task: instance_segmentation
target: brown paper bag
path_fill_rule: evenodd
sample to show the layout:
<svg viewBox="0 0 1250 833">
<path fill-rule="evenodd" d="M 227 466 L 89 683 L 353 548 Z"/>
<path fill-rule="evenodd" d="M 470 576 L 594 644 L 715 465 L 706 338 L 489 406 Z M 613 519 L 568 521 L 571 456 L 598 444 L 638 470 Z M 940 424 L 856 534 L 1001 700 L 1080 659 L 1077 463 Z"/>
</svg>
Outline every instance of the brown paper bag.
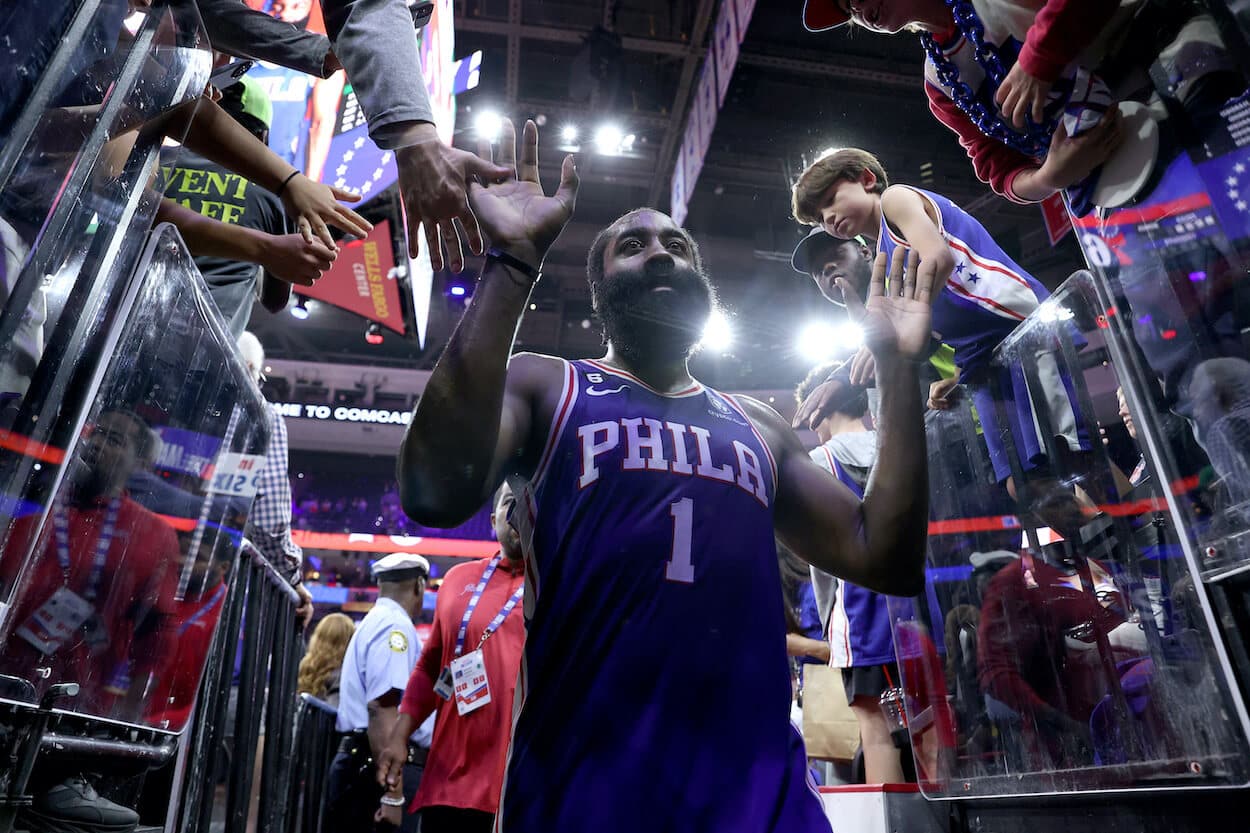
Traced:
<svg viewBox="0 0 1250 833">
<path fill-rule="evenodd" d="M 804 666 L 803 704 L 803 737 L 808 758 L 848 761 L 853 759 L 860 742 L 858 723 L 847 701 L 840 670 L 821 665 L 809 664 Z"/>
</svg>

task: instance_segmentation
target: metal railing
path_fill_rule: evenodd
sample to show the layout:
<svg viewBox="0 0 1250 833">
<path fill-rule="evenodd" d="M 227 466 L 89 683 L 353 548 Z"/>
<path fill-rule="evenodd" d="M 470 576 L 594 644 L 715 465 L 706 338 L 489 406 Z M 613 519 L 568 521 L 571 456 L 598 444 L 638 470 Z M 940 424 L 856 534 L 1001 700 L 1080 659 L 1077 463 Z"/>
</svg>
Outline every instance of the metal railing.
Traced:
<svg viewBox="0 0 1250 833">
<path fill-rule="evenodd" d="M 290 761 L 294 739 L 297 667 L 303 651 L 302 635 L 294 615 L 300 599 L 287 580 L 249 543 L 245 542 L 240 568 L 230 589 L 202 684 L 191 736 L 184 755 L 183 796 L 175 829 L 189 833 L 209 830 L 217 797 L 217 767 L 224 757 L 228 762 L 224 799 L 227 830 L 246 830 L 254 785 L 259 783 L 260 805 L 258 832 L 286 830 L 292 771 Z M 236 709 L 230 710 L 236 656 L 240 657 Z M 261 741 L 263 724 L 265 743 L 258 773 L 255 752 Z"/>
<path fill-rule="evenodd" d="M 335 724 L 338 712 L 333 706 L 306 693 L 300 695 L 295 721 L 295 742 L 290 769 L 292 775 L 289 785 L 289 796 L 286 804 L 289 814 L 285 830 L 289 833 L 320 833 L 325 802 L 328 771 L 336 751 Z"/>
</svg>

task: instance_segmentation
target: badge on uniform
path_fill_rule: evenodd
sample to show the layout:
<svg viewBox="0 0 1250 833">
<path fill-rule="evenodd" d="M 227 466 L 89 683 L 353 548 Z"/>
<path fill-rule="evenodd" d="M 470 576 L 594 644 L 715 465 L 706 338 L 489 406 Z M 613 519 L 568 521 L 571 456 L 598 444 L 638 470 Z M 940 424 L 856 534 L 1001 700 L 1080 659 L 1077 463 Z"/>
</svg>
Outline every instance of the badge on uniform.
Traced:
<svg viewBox="0 0 1250 833">
<path fill-rule="evenodd" d="M 393 630 L 388 637 L 388 644 L 391 650 L 398 653 L 402 653 L 407 651 L 409 646 L 407 636 L 402 632 L 398 630 Z"/>
<path fill-rule="evenodd" d="M 454 691 L 458 713 L 463 716 L 488 704 L 491 698 L 482 651 L 478 649 L 466 655 L 454 659 L 449 666 L 454 682 Z"/>
<path fill-rule="evenodd" d="M 444 700 L 449 700 L 452 696 L 454 692 L 454 686 L 451 668 L 447 666 L 439 675 L 434 685 L 434 691 L 437 696 Z"/>
<path fill-rule="evenodd" d="M 94 606 L 68 588 L 62 587 L 52 594 L 17 631 L 18 635 L 44 654 L 53 654 L 66 642 L 70 640 L 83 625 L 93 618 Z"/>
</svg>

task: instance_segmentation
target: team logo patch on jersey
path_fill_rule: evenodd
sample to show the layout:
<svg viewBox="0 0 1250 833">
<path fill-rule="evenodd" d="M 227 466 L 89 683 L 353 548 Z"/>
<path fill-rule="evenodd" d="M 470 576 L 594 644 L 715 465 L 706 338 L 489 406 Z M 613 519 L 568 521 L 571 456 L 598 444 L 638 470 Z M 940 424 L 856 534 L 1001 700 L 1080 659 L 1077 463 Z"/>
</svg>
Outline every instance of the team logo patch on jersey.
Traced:
<svg viewBox="0 0 1250 833">
<path fill-rule="evenodd" d="M 397 652 L 407 652 L 409 645 L 408 640 L 405 634 L 397 630 L 393 630 L 388 637 L 388 644 L 391 650 Z"/>
<path fill-rule="evenodd" d="M 604 396 L 621 393 L 629 389 L 629 385 L 621 385 L 614 388 L 603 388 L 587 387 L 586 393 L 591 396 Z"/>
<path fill-rule="evenodd" d="M 707 398 L 711 407 L 709 407 L 709 413 L 716 417 L 730 421 L 740 425 L 747 424 L 732 409 L 719 398 L 708 394 Z"/>
</svg>

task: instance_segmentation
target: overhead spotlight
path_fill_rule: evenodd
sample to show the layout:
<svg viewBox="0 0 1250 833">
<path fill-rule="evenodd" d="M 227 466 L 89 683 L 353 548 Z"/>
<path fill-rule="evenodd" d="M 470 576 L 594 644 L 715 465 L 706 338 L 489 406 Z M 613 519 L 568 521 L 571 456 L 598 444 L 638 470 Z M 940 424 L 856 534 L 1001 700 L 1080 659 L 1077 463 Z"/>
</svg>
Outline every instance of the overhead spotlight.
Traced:
<svg viewBox="0 0 1250 833">
<path fill-rule="evenodd" d="M 561 138 L 564 142 L 569 143 L 576 142 L 579 136 L 579 131 L 576 125 L 569 124 L 563 126 L 561 130 Z"/>
<path fill-rule="evenodd" d="M 721 310 L 714 310 L 709 317 L 705 325 L 700 342 L 700 346 L 705 349 L 722 353 L 728 350 L 732 343 L 732 330 L 729 320 Z"/>
<path fill-rule="evenodd" d="M 466 295 L 467 289 L 462 285 L 456 284 L 449 287 L 449 294 L 456 297 L 462 297 Z"/>
<path fill-rule="evenodd" d="M 819 153 L 817 157 L 817 161 L 825 158 L 837 152 L 843 148 L 836 147 L 828 147 L 823 150 Z"/>
<path fill-rule="evenodd" d="M 806 325 L 799 331 L 795 347 L 797 352 L 804 360 L 814 363 L 825 361 L 834 356 L 834 342 L 836 335 L 833 327 L 823 322 L 814 322 Z"/>
<path fill-rule="evenodd" d="M 485 110 L 476 116 L 474 124 L 478 137 L 493 143 L 498 140 L 502 127 L 502 119 L 494 110 Z"/>
<path fill-rule="evenodd" d="M 614 125 L 609 124 L 599 127 L 594 136 L 594 141 L 597 151 L 605 155 L 615 155 L 619 153 L 624 139 L 624 135 L 621 129 Z"/>
<path fill-rule="evenodd" d="M 304 320 L 308 318 L 310 313 L 307 304 L 307 299 L 303 296 L 297 296 L 296 305 L 289 310 L 292 316 L 299 320 Z"/>
<path fill-rule="evenodd" d="M 381 325 L 377 322 L 370 321 L 366 330 L 365 337 L 366 342 L 371 345 L 379 345 L 383 343 L 384 338 Z"/>
<path fill-rule="evenodd" d="M 620 145 L 621 149 L 627 151 L 633 148 L 636 138 L 636 134 L 630 133 L 623 138 Z"/>
<path fill-rule="evenodd" d="M 834 327 L 834 354 L 848 354 L 857 350 L 863 345 L 864 334 L 862 328 L 857 324 L 848 320 Z"/>
</svg>

